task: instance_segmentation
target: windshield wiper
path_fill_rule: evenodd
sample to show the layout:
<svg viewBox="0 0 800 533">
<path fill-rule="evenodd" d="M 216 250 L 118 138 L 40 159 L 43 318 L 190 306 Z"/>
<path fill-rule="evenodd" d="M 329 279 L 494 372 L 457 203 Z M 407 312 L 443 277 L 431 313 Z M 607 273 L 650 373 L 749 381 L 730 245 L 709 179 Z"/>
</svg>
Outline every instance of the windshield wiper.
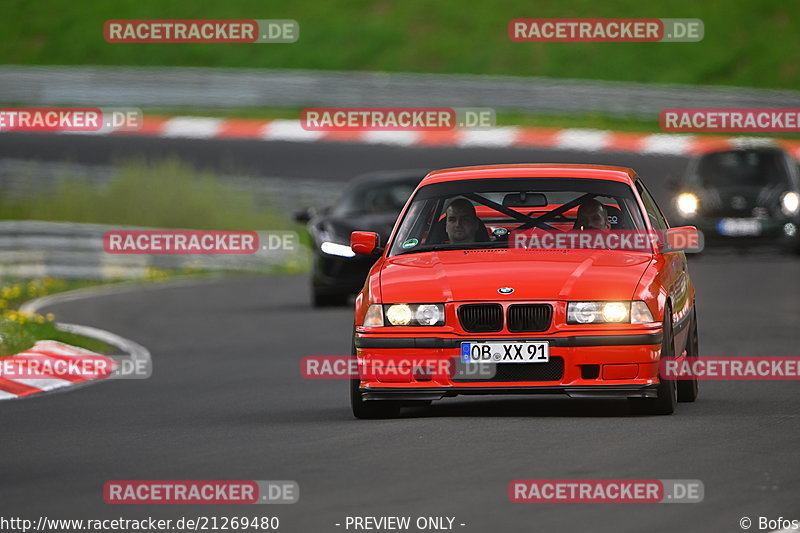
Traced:
<svg viewBox="0 0 800 533">
<path fill-rule="evenodd" d="M 504 248 L 508 244 L 507 241 L 489 241 L 487 242 L 465 243 L 459 244 L 445 243 L 425 245 L 396 253 L 395 255 L 402 255 L 414 253 L 436 251 L 463 250 L 489 248 Z"/>
</svg>

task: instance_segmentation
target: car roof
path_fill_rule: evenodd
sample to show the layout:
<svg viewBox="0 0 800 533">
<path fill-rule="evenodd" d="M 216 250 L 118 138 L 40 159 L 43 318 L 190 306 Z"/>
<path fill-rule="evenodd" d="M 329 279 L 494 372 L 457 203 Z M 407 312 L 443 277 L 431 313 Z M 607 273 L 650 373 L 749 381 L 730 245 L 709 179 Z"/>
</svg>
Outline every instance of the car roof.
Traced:
<svg viewBox="0 0 800 533">
<path fill-rule="evenodd" d="M 637 174 L 631 169 L 624 167 L 599 165 L 575 164 L 527 163 L 523 164 L 507 164 L 461 167 L 437 170 L 430 173 L 421 181 L 420 186 L 449 181 L 472 179 L 514 178 L 533 178 L 537 177 L 550 178 L 578 178 L 608 180 L 626 183 L 632 185 Z"/>
</svg>

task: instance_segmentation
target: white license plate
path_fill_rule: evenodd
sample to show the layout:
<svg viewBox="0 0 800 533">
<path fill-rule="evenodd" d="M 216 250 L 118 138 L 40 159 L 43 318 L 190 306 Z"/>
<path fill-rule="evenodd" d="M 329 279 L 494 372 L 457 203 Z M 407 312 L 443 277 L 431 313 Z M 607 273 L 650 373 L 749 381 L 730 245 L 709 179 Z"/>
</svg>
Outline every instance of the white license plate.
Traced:
<svg viewBox="0 0 800 533">
<path fill-rule="evenodd" d="M 727 236 L 756 236 L 761 234 L 762 230 L 761 222 L 757 219 L 739 218 L 724 218 L 719 221 L 717 228 L 720 234 Z"/>
<path fill-rule="evenodd" d="M 465 363 L 545 363 L 549 361 L 549 343 L 545 341 L 532 341 L 528 342 L 461 342 L 461 361 Z"/>
</svg>

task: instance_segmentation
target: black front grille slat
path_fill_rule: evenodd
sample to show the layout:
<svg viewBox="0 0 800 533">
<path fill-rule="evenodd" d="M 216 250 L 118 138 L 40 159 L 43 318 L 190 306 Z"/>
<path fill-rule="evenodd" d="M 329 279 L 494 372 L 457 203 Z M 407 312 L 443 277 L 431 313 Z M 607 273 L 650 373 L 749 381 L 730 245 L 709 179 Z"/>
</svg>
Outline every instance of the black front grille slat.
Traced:
<svg viewBox="0 0 800 533">
<path fill-rule="evenodd" d="M 481 363 L 485 365 L 492 365 L 495 370 L 493 377 L 487 378 L 472 377 L 475 373 L 465 373 L 462 377 L 457 374 L 452 378 L 452 382 L 467 383 L 487 382 L 491 383 L 504 382 L 529 382 L 562 381 L 564 369 L 564 358 L 552 355 L 547 363 L 505 363 L 499 364 Z"/>
<path fill-rule="evenodd" d="M 509 306 L 507 323 L 509 331 L 514 332 L 541 332 L 549 329 L 552 317 L 552 307 L 548 304 L 515 304 Z"/>
<path fill-rule="evenodd" d="M 464 330 L 471 333 L 490 332 L 500 331 L 503 326 L 503 310 L 501 304 L 468 304 L 462 305 L 458 308 L 458 316 Z"/>
</svg>

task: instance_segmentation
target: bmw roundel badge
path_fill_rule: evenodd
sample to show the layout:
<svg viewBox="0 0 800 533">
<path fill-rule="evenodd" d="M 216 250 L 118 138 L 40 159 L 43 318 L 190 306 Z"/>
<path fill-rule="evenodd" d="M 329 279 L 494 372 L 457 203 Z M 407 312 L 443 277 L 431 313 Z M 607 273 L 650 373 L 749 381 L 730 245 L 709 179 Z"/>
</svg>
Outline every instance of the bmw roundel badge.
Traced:
<svg viewBox="0 0 800 533">
<path fill-rule="evenodd" d="M 498 293 L 503 294 L 510 294 L 514 292 L 514 289 L 510 287 L 502 287 L 498 289 Z"/>
</svg>

